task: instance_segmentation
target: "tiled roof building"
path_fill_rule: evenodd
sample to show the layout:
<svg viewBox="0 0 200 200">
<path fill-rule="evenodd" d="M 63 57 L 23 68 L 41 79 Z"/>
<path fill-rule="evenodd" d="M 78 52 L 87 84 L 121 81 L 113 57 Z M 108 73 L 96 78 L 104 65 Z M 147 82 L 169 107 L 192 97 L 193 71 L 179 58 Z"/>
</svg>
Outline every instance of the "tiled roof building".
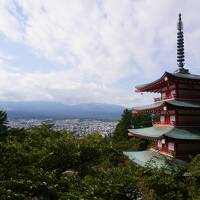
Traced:
<svg viewBox="0 0 200 200">
<path fill-rule="evenodd" d="M 159 121 L 153 121 L 153 126 L 148 128 L 134 129 L 129 129 L 129 136 L 137 137 L 143 139 L 152 140 L 154 144 L 151 150 L 153 150 L 159 153 L 180 159 L 185 159 L 196 154 L 200 153 L 200 75 L 191 74 L 188 69 L 184 69 L 184 49 L 183 26 L 181 19 L 181 15 L 179 14 L 177 41 L 177 61 L 178 69 L 173 73 L 166 72 L 158 79 L 150 83 L 136 86 L 136 92 L 144 92 L 159 93 L 160 97 L 154 99 L 154 103 L 149 105 L 138 107 L 134 107 L 132 110 L 133 114 L 146 113 L 153 113 L 159 115 Z M 145 154 L 140 152 L 136 152 L 135 157 L 140 158 L 142 160 L 137 162 L 141 163 L 144 158 L 147 160 Z M 147 155 L 152 154 L 147 151 Z M 131 157 L 134 157 L 133 153 Z"/>
</svg>

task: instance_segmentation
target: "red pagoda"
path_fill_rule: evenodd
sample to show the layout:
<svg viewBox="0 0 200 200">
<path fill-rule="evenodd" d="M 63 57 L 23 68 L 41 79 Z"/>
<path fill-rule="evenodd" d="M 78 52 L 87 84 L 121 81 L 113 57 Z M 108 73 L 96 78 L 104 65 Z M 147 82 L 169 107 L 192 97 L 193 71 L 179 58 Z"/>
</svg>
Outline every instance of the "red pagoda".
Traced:
<svg viewBox="0 0 200 200">
<path fill-rule="evenodd" d="M 129 136 L 137 137 L 141 139 L 145 139 L 153 141 L 153 146 L 150 150 L 141 152 L 134 152 L 137 154 L 132 154 L 132 159 L 135 159 L 137 163 L 147 161 L 149 156 L 154 152 L 176 158 L 184 159 L 197 154 L 200 153 L 200 75 L 191 74 L 188 69 L 184 69 L 184 45 L 183 24 L 181 20 L 181 14 L 179 14 L 179 20 L 177 26 L 178 31 L 177 36 L 177 61 L 178 69 L 173 73 L 166 72 L 158 79 L 150 83 L 136 86 L 136 92 L 144 93 L 143 92 L 159 93 L 160 97 L 154 99 L 154 103 L 149 105 L 133 108 L 132 112 L 133 114 L 148 113 L 159 115 L 159 121 L 152 121 L 152 127 L 136 129 L 129 129 Z"/>
</svg>

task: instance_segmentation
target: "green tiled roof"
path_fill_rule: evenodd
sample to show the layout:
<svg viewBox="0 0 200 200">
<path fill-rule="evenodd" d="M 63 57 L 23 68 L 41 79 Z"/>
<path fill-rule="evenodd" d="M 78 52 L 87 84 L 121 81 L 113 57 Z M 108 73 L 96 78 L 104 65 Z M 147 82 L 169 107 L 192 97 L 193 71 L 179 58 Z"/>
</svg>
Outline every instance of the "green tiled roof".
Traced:
<svg viewBox="0 0 200 200">
<path fill-rule="evenodd" d="M 131 133 L 133 133 L 133 135 L 142 137 L 147 138 L 153 139 L 157 139 L 163 136 L 165 136 L 176 139 L 189 140 L 200 140 L 200 130 L 196 129 L 186 129 L 173 127 L 159 126 L 154 126 L 152 127 L 136 129 L 129 129 L 128 131 Z"/>
<path fill-rule="evenodd" d="M 150 150 L 145 150 L 147 151 L 130 152 L 123 152 L 128 158 L 137 164 L 144 167 L 147 166 L 150 161 L 153 161 L 151 167 L 155 167 L 159 168 L 164 166 L 165 168 L 166 166 L 166 159 L 172 159 L 172 162 L 173 166 L 185 166 L 186 164 L 186 162 L 179 159 L 175 159 L 168 156 L 163 155 L 158 152 Z"/>
<path fill-rule="evenodd" d="M 189 79 L 200 80 L 200 75 L 192 74 L 177 73 L 167 73 L 175 77 L 186 79 Z"/>
<path fill-rule="evenodd" d="M 134 110 L 140 110 L 153 109 L 159 107 L 163 105 L 163 102 L 157 102 L 152 104 L 141 106 L 131 108 Z"/>
<path fill-rule="evenodd" d="M 150 83 L 143 84 L 137 85 L 134 87 L 137 89 L 143 88 L 149 85 L 151 85 L 159 81 L 160 79 L 157 80 Z"/>
<path fill-rule="evenodd" d="M 200 110 L 200 101 L 189 101 L 173 100 L 167 100 L 159 102 L 158 102 L 148 105 L 136 107 L 134 107 L 131 109 L 138 111 L 136 110 L 140 111 L 144 110 L 153 109 L 157 108 L 165 104 L 165 103 L 175 106 L 180 107 L 195 108 L 199 108 Z"/>
<path fill-rule="evenodd" d="M 168 102 L 166 103 L 176 106 L 183 107 L 196 108 L 200 108 L 200 101 L 182 101 L 174 100 L 165 101 Z"/>
<path fill-rule="evenodd" d="M 177 128 L 172 128 L 174 129 L 170 131 L 166 134 L 164 134 L 168 137 L 177 139 L 192 140 L 200 140 L 200 130 L 190 129 L 192 130 L 187 129 L 189 130 L 185 129 Z"/>
<path fill-rule="evenodd" d="M 160 78 L 152 82 L 145 84 L 143 84 L 135 86 L 135 88 L 139 89 L 144 88 L 148 86 L 153 85 L 153 84 L 158 82 L 164 78 L 164 77 L 168 75 L 169 76 L 180 79 L 186 79 L 195 80 L 199 80 L 200 82 L 200 75 L 191 74 L 179 73 L 173 73 L 165 72 Z"/>
<path fill-rule="evenodd" d="M 162 137 L 163 135 L 167 133 L 173 129 L 173 127 L 168 127 L 158 126 L 155 126 L 146 128 L 134 129 L 128 129 L 129 132 L 142 137 L 155 138 L 155 139 L 158 138 Z"/>
</svg>

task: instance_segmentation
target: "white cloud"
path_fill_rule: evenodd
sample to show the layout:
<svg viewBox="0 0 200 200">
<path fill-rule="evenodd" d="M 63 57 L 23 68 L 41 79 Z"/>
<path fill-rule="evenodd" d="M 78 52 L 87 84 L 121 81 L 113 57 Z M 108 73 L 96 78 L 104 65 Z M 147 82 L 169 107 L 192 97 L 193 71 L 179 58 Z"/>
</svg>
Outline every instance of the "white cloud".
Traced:
<svg viewBox="0 0 200 200">
<path fill-rule="evenodd" d="M 22 39 L 22 37 L 20 21 L 18 21 L 17 14 L 15 7 L 12 0 L 1 0 L 0 3 L 0 32 L 4 34 L 8 37 L 15 41 L 18 41 Z"/>
<path fill-rule="evenodd" d="M 159 77 L 164 70 L 173 71 L 176 66 L 176 22 L 179 11 L 183 12 L 183 20 L 187 19 L 187 26 L 196 27 L 195 29 L 190 28 L 189 33 L 193 37 L 187 40 L 187 46 L 195 56 L 189 54 L 194 61 L 196 66 L 200 62 L 198 59 L 199 50 L 197 42 L 200 36 L 199 19 L 199 14 L 200 3 L 194 0 L 189 1 L 157 0 L 123 0 L 95 0 L 75 0 L 71 1 L 61 0 L 39 0 L 35 1 L 19 0 L 2 0 L 0 3 L 0 32 L 10 39 L 27 44 L 38 55 L 47 59 L 53 63 L 57 63 L 67 67 L 60 71 L 56 71 L 47 73 L 41 72 L 28 73 L 20 72 L 13 72 L 1 67 L 1 76 L 6 76 L 5 83 L 0 83 L 0 88 L 3 93 L 5 84 L 9 82 L 11 86 L 14 79 L 18 84 L 8 89 L 1 96 L 6 98 L 6 95 L 11 94 L 11 98 L 15 97 L 21 99 L 44 99 L 55 100 L 73 103 L 74 102 L 87 102 L 91 101 L 113 103 L 130 105 L 133 98 L 138 99 L 137 95 L 133 96 L 132 92 L 116 86 L 120 84 L 120 80 L 133 78 L 133 84 L 146 82 Z M 170 66 L 166 70 L 166 66 Z M 135 101 L 133 104 L 139 103 Z"/>
<path fill-rule="evenodd" d="M 124 102 L 125 98 L 120 97 L 118 89 L 112 88 L 106 88 L 97 84 L 93 82 L 89 83 L 82 83 L 82 75 L 78 74 L 73 71 L 64 71 L 58 72 L 40 73 L 42 72 L 29 73 L 13 72 L 13 70 L 4 66 L 0 66 L 0 77 L 1 81 L 0 88 L 0 92 L 1 100 L 41 100 L 60 101 L 67 104 L 71 104 L 83 102 L 94 102 L 98 100 L 100 102 L 111 102 L 117 104 L 120 102 Z"/>
<path fill-rule="evenodd" d="M 9 61 L 14 59 L 14 56 L 12 56 L 2 51 L 0 51 L 0 60 L 3 61 Z"/>
</svg>

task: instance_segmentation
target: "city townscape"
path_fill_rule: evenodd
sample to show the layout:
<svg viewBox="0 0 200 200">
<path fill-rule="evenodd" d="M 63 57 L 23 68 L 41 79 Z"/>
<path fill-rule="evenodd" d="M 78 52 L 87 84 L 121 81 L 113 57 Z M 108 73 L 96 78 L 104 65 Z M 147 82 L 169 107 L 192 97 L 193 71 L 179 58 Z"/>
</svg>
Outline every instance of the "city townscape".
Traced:
<svg viewBox="0 0 200 200">
<path fill-rule="evenodd" d="M 113 132 L 117 124 L 117 121 L 105 121 L 95 120 L 83 119 L 85 120 L 77 119 L 68 119 L 62 120 L 44 119 L 46 120 L 38 119 L 32 119 L 28 120 L 24 119 L 17 119 L 15 120 L 9 120 L 9 124 L 8 122 L 9 127 L 14 128 L 22 128 L 27 129 L 45 124 L 53 124 L 54 130 L 65 130 L 65 131 L 74 133 L 75 135 L 80 137 L 88 134 L 97 132 L 104 136 L 108 135 L 108 134 Z"/>
</svg>

